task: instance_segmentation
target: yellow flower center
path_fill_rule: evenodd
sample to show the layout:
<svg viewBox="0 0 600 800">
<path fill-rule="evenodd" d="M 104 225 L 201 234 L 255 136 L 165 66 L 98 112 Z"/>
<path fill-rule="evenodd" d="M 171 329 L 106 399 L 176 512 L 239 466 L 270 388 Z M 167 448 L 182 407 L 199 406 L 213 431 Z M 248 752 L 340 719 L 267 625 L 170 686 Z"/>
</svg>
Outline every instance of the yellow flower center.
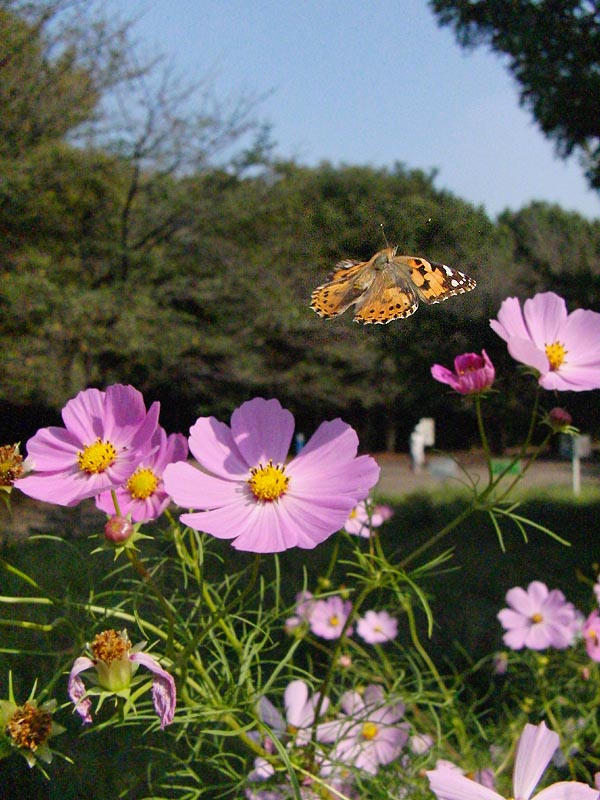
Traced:
<svg viewBox="0 0 600 800">
<path fill-rule="evenodd" d="M 102 661 L 108 666 L 114 661 L 120 659 L 130 651 L 131 644 L 125 631 L 119 633 L 114 630 L 110 629 L 97 634 L 91 644 L 90 649 L 95 660 Z"/>
<path fill-rule="evenodd" d="M 363 738 L 369 740 L 373 740 L 376 736 L 378 732 L 378 726 L 373 722 L 369 721 L 364 723 L 362 727 L 361 734 Z"/>
<path fill-rule="evenodd" d="M 335 615 L 331 615 L 333 616 L 329 617 L 328 622 L 331 627 L 335 627 L 339 625 L 340 621 L 338 617 Z"/>
<path fill-rule="evenodd" d="M 144 500 L 153 495 L 158 485 L 159 479 L 150 468 L 139 468 L 131 475 L 126 484 L 126 487 L 132 498 Z"/>
<path fill-rule="evenodd" d="M 591 640 L 594 647 L 597 647 L 599 643 L 599 638 L 597 632 L 593 629 L 591 629 L 587 631 L 587 637 Z"/>
<path fill-rule="evenodd" d="M 530 621 L 535 624 L 539 623 L 543 621 L 543 616 L 539 613 L 535 613 L 530 617 Z"/>
<path fill-rule="evenodd" d="M 112 465 L 117 456 L 117 450 L 111 442 L 105 442 L 99 438 L 92 445 L 86 445 L 83 451 L 78 452 L 77 458 L 79 467 L 82 471 L 91 474 L 103 473 L 108 468 Z"/>
<path fill-rule="evenodd" d="M 26 701 L 23 706 L 17 708 L 8 721 L 6 731 L 18 747 L 34 751 L 47 740 L 51 732 L 52 724 L 52 718 L 49 712 L 39 708 Z"/>
<path fill-rule="evenodd" d="M 545 350 L 547 357 L 549 361 L 551 370 L 557 370 L 564 362 L 567 352 L 564 346 L 559 342 L 554 342 L 554 343 L 546 345 Z"/>
<path fill-rule="evenodd" d="M 357 517 L 357 512 L 356 508 L 357 507 L 353 508 L 349 515 L 349 519 L 353 519 Z"/>
<path fill-rule="evenodd" d="M 265 467 L 260 465 L 251 469 L 251 477 L 248 481 L 251 491 L 257 499 L 267 503 L 276 500 L 286 492 L 289 482 L 289 478 L 285 475 L 283 466 L 274 466 L 271 460 Z"/>
</svg>

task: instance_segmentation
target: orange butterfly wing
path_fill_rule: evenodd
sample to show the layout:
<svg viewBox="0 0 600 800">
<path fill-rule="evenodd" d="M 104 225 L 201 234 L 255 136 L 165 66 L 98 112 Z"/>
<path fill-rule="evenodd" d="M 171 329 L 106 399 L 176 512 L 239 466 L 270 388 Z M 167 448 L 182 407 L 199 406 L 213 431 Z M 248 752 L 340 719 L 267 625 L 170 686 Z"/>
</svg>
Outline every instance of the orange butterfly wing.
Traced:
<svg viewBox="0 0 600 800">
<path fill-rule="evenodd" d="M 337 316 L 358 300 L 373 279 L 363 273 L 367 262 L 340 262 L 336 267 L 331 280 L 315 289 L 311 295 L 311 306 L 321 317 L 330 318 Z"/>
<path fill-rule="evenodd" d="M 420 298 L 428 304 L 438 303 L 444 301 L 450 297 L 473 290 L 476 286 L 476 281 L 464 273 L 440 263 L 436 262 L 431 262 L 423 258 L 407 256 L 395 256 L 394 265 L 401 267 L 408 267 L 410 279 L 414 285 Z"/>
<path fill-rule="evenodd" d="M 400 286 L 389 272 L 384 272 L 378 274 L 369 288 L 356 304 L 354 321 L 366 324 L 386 324 L 393 320 L 407 317 L 411 315 L 417 310 L 419 302 L 416 292 L 408 281 Z"/>
</svg>

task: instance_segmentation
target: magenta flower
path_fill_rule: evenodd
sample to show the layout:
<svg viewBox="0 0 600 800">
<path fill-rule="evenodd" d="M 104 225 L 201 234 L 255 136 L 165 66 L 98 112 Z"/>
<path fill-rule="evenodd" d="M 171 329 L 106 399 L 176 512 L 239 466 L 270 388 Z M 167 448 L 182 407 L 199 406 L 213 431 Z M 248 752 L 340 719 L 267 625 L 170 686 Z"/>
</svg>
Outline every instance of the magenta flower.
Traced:
<svg viewBox="0 0 600 800">
<path fill-rule="evenodd" d="M 492 329 L 507 342 L 508 350 L 514 359 L 536 369 L 540 374 L 539 383 L 544 389 L 582 391 L 600 388 L 600 313 L 579 309 L 568 315 L 564 299 L 551 292 L 545 292 L 525 301 L 522 312 L 518 298 L 512 297 L 503 300 L 497 319 L 490 322 Z"/>
<path fill-rule="evenodd" d="M 329 755 L 329 761 L 355 766 L 372 774 L 377 773 L 379 765 L 387 764 L 396 759 L 409 738 L 408 725 L 399 723 L 405 708 L 403 703 L 385 704 L 381 686 L 368 685 L 362 695 L 355 691 L 346 692 L 341 698 L 341 707 L 347 716 L 318 725 L 318 737 L 320 741 L 335 743 Z"/>
<path fill-rule="evenodd" d="M 584 623 L 582 630 L 582 634 L 585 642 L 588 656 L 596 662 L 600 662 L 600 613 L 597 609 L 592 612 Z"/>
<path fill-rule="evenodd" d="M 124 484 L 115 491 L 121 515 L 129 514 L 133 522 L 143 522 L 158 519 L 172 500 L 165 490 L 162 478 L 166 465 L 186 458 L 188 454 L 187 439 L 181 434 L 172 434 L 168 436 L 162 427 L 158 426 L 151 440 L 152 449 L 147 455 L 142 455 Z M 96 497 L 96 506 L 108 514 L 115 514 L 115 508 L 111 492 L 107 491 Z"/>
<path fill-rule="evenodd" d="M 189 448 L 203 470 L 182 462 L 166 466 L 164 474 L 165 490 L 181 507 L 203 510 L 180 516 L 184 524 L 222 539 L 232 539 L 236 549 L 254 552 L 279 552 L 294 547 L 312 549 L 342 527 L 353 507 L 367 495 L 379 477 L 379 467 L 370 456 L 357 457 L 358 439 L 352 428 L 338 419 L 322 423 L 298 455 L 286 464 L 294 426 L 293 415 L 276 400 L 256 398 L 245 403 L 233 412 L 230 427 L 212 417 L 200 418 L 190 430 Z"/>
<path fill-rule="evenodd" d="M 140 454 L 151 449 L 150 441 L 158 423 L 159 403 L 155 402 L 147 413 L 141 392 L 130 386 L 116 385 L 107 388 L 106 392 L 95 389 L 84 390 L 66 404 L 62 412 L 65 428 L 55 427 L 40 429 L 27 443 L 28 454 L 33 463 L 34 472 L 16 481 L 14 485 L 25 494 L 39 500 L 65 506 L 74 506 L 82 500 L 119 486 L 126 481 L 140 459 Z"/>
<path fill-rule="evenodd" d="M 517 747 L 513 777 L 513 789 L 512 796 L 518 800 L 529 800 L 547 765 L 559 744 L 559 736 L 542 722 L 537 726 L 526 724 L 522 733 Z M 443 767 L 426 773 L 432 790 L 439 800 L 505 800 L 497 792 L 462 775 L 458 770 Z M 598 791 L 582 783 L 573 781 L 565 781 L 551 785 L 534 796 L 540 800 L 598 800 Z"/>
<path fill-rule="evenodd" d="M 390 506 L 386 505 L 372 505 L 369 499 L 368 499 L 357 504 L 352 510 L 343 527 L 347 533 L 360 536 L 366 538 L 370 537 L 372 530 L 381 526 L 384 522 L 392 517 L 394 512 Z"/>
<path fill-rule="evenodd" d="M 314 601 L 312 593 L 306 589 L 296 594 L 296 613 L 285 620 L 284 628 L 287 633 L 291 633 L 295 629 L 309 622 L 311 612 Z"/>
<path fill-rule="evenodd" d="M 548 647 L 563 649 L 571 645 L 578 628 L 578 617 L 574 606 L 566 600 L 563 593 L 557 589 L 549 591 L 546 585 L 539 581 L 532 581 L 526 590 L 516 586 L 507 592 L 506 599 L 510 607 L 502 610 L 496 615 L 507 632 L 503 636 L 504 643 L 514 651 L 524 647 L 535 650 L 542 650 Z"/>
<path fill-rule="evenodd" d="M 350 601 L 345 601 L 339 596 L 335 595 L 326 599 L 316 600 L 312 603 L 310 613 L 308 620 L 311 632 L 315 635 L 328 640 L 336 639 L 340 637 L 352 609 L 352 605 Z M 351 635 L 353 629 L 349 628 L 346 631 L 346 635 Z"/>
<path fill-rule="evenodd" d="M 438 381 L 450 385 L 452 389 L 462 394 L 473 394 L 480 393 L 491 387 L 495 379 L 495 369 L 485 350 L 482 350 L 481 357 L 475 353 L 466 353 L 456 357 L 454 363 L 455 369 L 454 373 L 440 364 L 434 364 L 431 368 L 432 377 Z"/>
<path fill-rule="evenodd" d="M 397 637 L 398 625 L 397 619 L 389 615 L 387 611 L 377 612 L 369 609 L 358 621 L 357 626 L 357 633 L 364 641 L 370 644 L 375 644 L 390 641 Z"/>
<path fill-rule="evenodd" d="M 171 675 L 163 669 L 152 655 L 142 652 L 144 642 L 132 647 L 125 630 L 119 633 L 113 630 L 106 630 L 96 636 L 89 646 L 89 655 L 79 657 L 75 660 L 68 679 L 68 694 L 84 723 L 89 723 L 93 720 L 90 711 L 92 703 L 91 696 L 99 696 L 99 707 L 107 697 L 123 698 L 126 702 L 125 709 L 132 705 L 131 695 L 134 688 L 139 689 L 140 679 L 134 677 L 139 665 L 144 666 L 153 673 L 152 692 L 154 706 L 161 722 L 161 729 L 173 721 L 176 702 L 176 690 L 175 683 Z M 95 669 L 95 674 L 90 678 L 95 685 L 87 690 L 79 674 L 90 669 Z"/>
</svg>

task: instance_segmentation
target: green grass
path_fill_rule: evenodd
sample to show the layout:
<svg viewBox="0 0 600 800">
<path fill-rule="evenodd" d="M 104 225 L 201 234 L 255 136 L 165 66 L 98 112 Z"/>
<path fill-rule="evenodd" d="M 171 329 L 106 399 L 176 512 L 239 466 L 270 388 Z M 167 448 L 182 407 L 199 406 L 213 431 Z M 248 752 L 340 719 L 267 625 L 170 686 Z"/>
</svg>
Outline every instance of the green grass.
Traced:
<svg viewBox="0 0 600 800">
<path fill-rule="evenodd" d="M 514 525 L 507 523 L 503 530 L 504 552 L 501 548 L 496 534 L 485 513 L 475 514 L 423 558 L 451 549 L 454 558 L 425 584 L 434 611 L 435 627 L 429 648 L 438 662 L 464 660 L 463 649 L 475 660 L 501 648 L 501 629 L 495 617 L 509 588 L 538 579 L 561 590 L 586 614 L 590 607 L 590 584 L 581 578 L 594 578 L 600 556 L 597 531 L 600 508 L 600 489 L 587 486 L 575 502 L 567 488 L 523 495 L 519 513 L 544 525 L 571 542 L 568 548 L 540 532 L 531 529 L 527 543 Z M 116 797 L 125 789 L 144 784 L 149 756 L 137 750 L 140 743 L 131 729 L 111 729 L 78 737 L 81 726 L 68 709 L 58 716 L 70 731 L 57 742 L 76 761 L 74 767 L 59 761 L 51 768 L 53 780 L 49 784 L 19 758 L 0 761 L 0 786 L 13 787 L 11 796 L 68 800 L 84 797 L 94 800 Z M 32 538 L 0 547 L 0 558 L 33 576 L 52 593 L 83 600 L 113 566 L 110 554 L 89 555 L 98 542 L 90 542 L 73 521 L 73 510 L 51 512 L 48 528 L 62 535 L 60 540 Z M 395 515 L 381 530 L 381 541 L 386 552 L 399 560 L 412 552 L 464 508 L 465 497 L 444 487 L 432 492 L 410 496 L 394 502 Z M 50 636 L 18 632 L 2 626 L 2 647 L 9 648 L 25 644 L 32 650 L 43 650 L 50 645 L 62 648 L 62 656 L 19 657 L 0 654 L 0 697 L 5 694 L 7 670 L 14 669 L 16 691 L 23 697 L 38 674 L 51 674 L 79 653 L 75 631 L 66 626 Z M 305 572 L 312 587 L 330 560 L 335 537 L 311 552 L 294 551 L 283 554 L 279 561 L 289 602 L 302 586 Z M 48 611 L 0 604 L 0 617 L 45 619 Z M 223 543 L 224 569 L 249 563 L 251 556 L 234 552 Z M 2 594 L 23 593 L 23 584 L 13 575 L 2 572 Z M 333 581 L 345 581 L 343 562 L 351 550 L 343 541 Z M 58 675 L 54 692 L 60 703 L 66 701 L 66 675 Z M 273 558 L 264 558 L 261 570 L 266 579 L 272 571 Z M 144 790 L 133 788 L 130 797 L 142 797 Z M 151 550 L 166 548 L 160 541 L 150 546 Z M 77 619 L 83 628 L 86 622 L 83 614 Z M 160 738 L 144 737 L 148 745 Z M 89 521 L 83 513 L 82 526 Z"/>
</svg>

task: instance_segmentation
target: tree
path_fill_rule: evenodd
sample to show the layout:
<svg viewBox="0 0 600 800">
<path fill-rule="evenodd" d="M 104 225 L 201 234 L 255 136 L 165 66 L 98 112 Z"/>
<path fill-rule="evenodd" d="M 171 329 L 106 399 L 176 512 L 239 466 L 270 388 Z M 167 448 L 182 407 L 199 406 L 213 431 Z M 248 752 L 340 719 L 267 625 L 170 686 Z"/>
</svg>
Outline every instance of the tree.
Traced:
<svg viewBox="0 0 600 800">
<path fill-rule="evenodd" d="M 555 141 L 558 152 L 563 159 L 577 152 L 584 166 L 589 183 L 594 189 L 600 189 L 600 6 L 597 0 L 429 0 L 441 24 L 453 26 L 461 46 L 472 48 L 487 42 L 495 52 L 509 56 L 509 68 L 520 86 L 520 102 L 529 108 L 544 133 Z"/>
</svg>

